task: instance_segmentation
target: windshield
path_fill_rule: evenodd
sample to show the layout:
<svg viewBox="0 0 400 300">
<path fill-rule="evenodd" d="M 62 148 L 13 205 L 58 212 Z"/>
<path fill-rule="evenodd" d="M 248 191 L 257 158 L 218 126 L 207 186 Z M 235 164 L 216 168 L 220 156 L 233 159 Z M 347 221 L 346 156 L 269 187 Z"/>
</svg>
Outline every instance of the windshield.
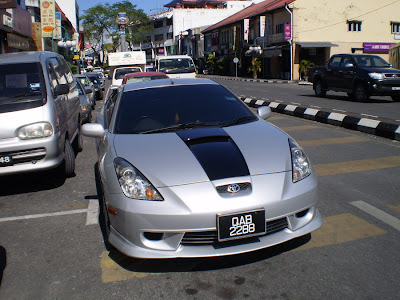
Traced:
<svg viewBox="0 0 400 300">
<path fill-rule="evenodd" d="M 145 76 L 137 76 L 127 77 L 126 80 L 126 84 L 129 83 L 138 82 L 154 80 L 160 79 L 164 79 L 168 78 L 167 76 L 163 75 L 147 75 Z"/>
<path fill-rule="evenodd" d="M 191 58 L 172 58 L 170 59 L 163 59 L 159 60 L 159 71 L 162 72 L 169 74 L 182 73 L 186 73 L 195 72 L 194 64 Z"/>
<path fill-rule="evenodd" d="M 1 112 L 13 110 L 12 111 L 36 107 L 40 106 L 45 104 L 45 86 L 41 67 L 39 63 L 20 63 L 18 64 L 6 64 L 0 65 L 0 100 Z M 6 108 L 3 106 L 9 106 Z"/>
<path fill-rule="evenodd" d="M 228 126 L 257 120 L 257 117 L 248 109 L 246 105 L 225 88 L 219 85 L 209 84 L 193 84 L 191 85 L 173 86 L 169 85 L 167 86 L 129 91 L 122 94 L 116 118 L 114 132 L 118 134 L 143 133 L 174 131 L 184 129 L 207 126 Z"/>
<path fill-rule="evenodd" d="M 132 67 L 130 68 L 121 68 L 116 70 L 115 73 L 115 79 L 123 79 L 125 75 L 130 73 L 141 72 L 141 69 L 137 67 Z"/>
<path fill-rule="evenodd" d="M 355 57 L 356 62 L 358 66 L 363 67 L 375 67 L 390 68 L 390 66 L 385 60 L 378 56 L 370 55 L 360 55 Z"/>
</svg>

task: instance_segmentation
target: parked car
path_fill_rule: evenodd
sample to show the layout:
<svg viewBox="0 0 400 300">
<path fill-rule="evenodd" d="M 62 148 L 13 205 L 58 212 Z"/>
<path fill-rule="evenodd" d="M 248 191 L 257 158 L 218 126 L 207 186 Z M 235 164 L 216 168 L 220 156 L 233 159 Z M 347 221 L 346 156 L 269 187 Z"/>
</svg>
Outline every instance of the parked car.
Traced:
<svg viewBox="0 0 400 300">
<path fill-rule="evenodd" d="M 340 92 L 346 92 L 349 97 L 353 97 L 359 101 L 364 101 L 368 100 L 370 96 L 374 95 L 385 96 L 391 96 L 392 100 L 398 102 L 400 101 L 400 70 L 391 68 L 391 65 L 379 56 L 375 55 L 359 54 L 338 54 L 332 56 L 326 66 L 317 66 L 309 68 L 309 81 L 313 83 L 313 88 L 317 97 L 324 97 L 329 90 Z"/>
<path fill-rule="evenodd" d="M 80 104 L 78 90 L 69 67 L 61 55 L 51 52 L 36 52 L 5 53 L 0 55 L 0 175 L 5 175 L 52 169 L 58 167 L 64 176 L 69 177 L 74 175 L 75 165 L 75 155 L 73 145 L 76 151 L 82 151 L 82 139 L 80 133 Z"/>
<path fill-rule="evenodd" d="M 100 73 L 95 72 L 91 72 L 86 74 L 89 79 L 93 84 L 95 89 L 95 96 L 96 100 L 101 100 L 103 97 L 104 92 L 103 94 L 105 84 L 104 81 L 104 77 L 102 80 L 100 77 Z"/>
<path fill-rule="evenodd" d="M 96 108 L 95 107 L 96 101 L 95 89 L 94 85 L 90 79 L 88 77 L 86 73 L 84 74 L 80 74 L 74 75 L 74 77 L 79 79 L 82 84 L 85 88 L 85 89 L 88 88 L 92 91 L 89 94 L 88 92 L 88 96 L 92 109 Z"/>
<path fill-rule="evenodd" d="M 91 118 L 92 108 L 89 101 L 88 94 L 92 91 L 88 88 L 84 88 L 82 84 L 78 78 L 75 78 L 79 93 L 80 103 L 80 108 L 81 122 L 82 124 L 86 123 L 91 122 Z"/>
<path fill-rule="evenodd" d="M 112 81 L 112 85 L 121 85 L 124 77 L 126 74 L 131 73 L 139 72 L 143 72 L 143 70 L 139 67 L 117 67 L 119 68 L 115 68 L 112 74 L 111 79 L 109 75 L 109 77 Z"/>
<path fill-rule="evenodd" d="M 93 72 L 103 72 L 103 68 L 99 67 L 94 67 L 93 70 Z"/>
<path fill-rule="evenodd" d="M 84 124 L 82 131 L 84 135 L 96 138 L 98 153 L 98 174 L 101 187 L 106 236 L 109 243 L 125 255 L 142 258 L 204 257 L 243 253 L 275 245 L 308 234 L 322 225 L 322 218 L 316 207 L 318 197 L 317 188 L 317 178 L 304 151 L 290 136 L 264 120 L 272 114 L 269 107 L 259 107 L 257 116 L 238 98 L 218 83 L 205 79 L 162 79 L 122 85 L 113 101 L 108 101 L 99 116 L 98 123 Z"/>
<path fill-rule="evenodd" d="M 164 73 L 160 72 L 137 72 L 135 73 L 130 73 L 126 74 L 123 80 L 122 84 L 137 82 L 153 80 L 170 78 Z"/>
</svg>

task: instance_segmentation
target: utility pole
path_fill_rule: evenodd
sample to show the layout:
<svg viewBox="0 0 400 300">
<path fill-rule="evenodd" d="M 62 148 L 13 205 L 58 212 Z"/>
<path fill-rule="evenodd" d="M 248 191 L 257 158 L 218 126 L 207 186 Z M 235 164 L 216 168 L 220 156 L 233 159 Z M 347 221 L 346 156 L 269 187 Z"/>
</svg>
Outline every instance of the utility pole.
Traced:
<svg viewBox="0 0 400 300">
<path fill-rule="evenodd" d="M 119 24 L 119 30 L 121 46 L 121 52 L 123 52 L 127 51 L 126 36 L 126 24 L 128 23 L 128 19 L 126 15 L 126 12 L 119 12 L 117 15 L 117 24 Z"/>
</svg>

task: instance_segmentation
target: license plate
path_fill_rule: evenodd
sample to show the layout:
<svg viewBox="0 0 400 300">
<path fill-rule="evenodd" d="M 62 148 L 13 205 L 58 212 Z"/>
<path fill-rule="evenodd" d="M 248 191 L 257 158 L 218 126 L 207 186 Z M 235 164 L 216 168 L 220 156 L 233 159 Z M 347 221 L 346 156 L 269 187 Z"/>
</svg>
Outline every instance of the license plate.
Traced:
<svg viewBox="0 0 400 300">
<path fill-rule="evenodd" d="M 8 155 L 0 155 L 0 167 L 8 166 L 13 165 L 12 157 Z"/>
<path fill-rule="evenodd" d="M 218 232 L 218 240 L 223 241 L 243 238 L 253 236 L 265 234 L 266 233 L 265 210 L 255 210 L 257 211 L 252 211 L 241 213 L 226 215 L 221 215 L 217 216 Z"/>
<path fill-rule="evenodd" d="M 392 90 L 400 90 L 400 87 L 392 87 Z"/>
</svg>

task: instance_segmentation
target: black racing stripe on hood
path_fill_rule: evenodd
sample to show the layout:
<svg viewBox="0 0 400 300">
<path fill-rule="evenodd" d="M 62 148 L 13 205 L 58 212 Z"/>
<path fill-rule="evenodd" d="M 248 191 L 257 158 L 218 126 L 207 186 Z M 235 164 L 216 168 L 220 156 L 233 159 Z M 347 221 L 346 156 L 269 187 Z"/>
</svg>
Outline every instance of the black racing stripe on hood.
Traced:
<svg viewBox="0 0 400 300">
<path fill-rule="evenodd" d="M 239 148 L 226 132 L 223 128 L 197 128 L 177 132 L 177 134 L 186 144 L 195 156 L 203 168 L 210 180 L 214 180 L 234 177 L 247 176 L 250 174 L 245 160 Z"/>
</svg>

